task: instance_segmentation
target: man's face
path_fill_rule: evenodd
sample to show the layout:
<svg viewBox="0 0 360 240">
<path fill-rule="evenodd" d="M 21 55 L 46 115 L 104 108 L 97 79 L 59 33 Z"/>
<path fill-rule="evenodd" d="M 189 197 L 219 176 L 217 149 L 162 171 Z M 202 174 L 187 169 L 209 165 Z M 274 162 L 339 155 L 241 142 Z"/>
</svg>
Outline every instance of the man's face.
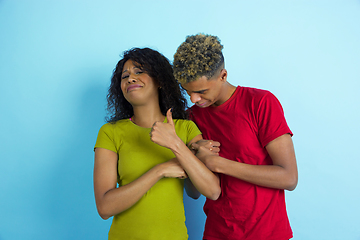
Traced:
<svg viewBox="0 0 360 240">
<path fill-rule="evenodd" d="M 187 92 L 190 97 L 191 102 L 198 106 L 202 108 L 208 107 L 212 105 L 217 106 L 223 103 L 221 99 L 221 95 L 223 81 L 221 79 L 221 74 L 218 76 L 216 76 L 210 79 L 204 76 L 201 77 L 195 81 L 188 83 L 182 84 L 182 86 Z"/>
</svg>

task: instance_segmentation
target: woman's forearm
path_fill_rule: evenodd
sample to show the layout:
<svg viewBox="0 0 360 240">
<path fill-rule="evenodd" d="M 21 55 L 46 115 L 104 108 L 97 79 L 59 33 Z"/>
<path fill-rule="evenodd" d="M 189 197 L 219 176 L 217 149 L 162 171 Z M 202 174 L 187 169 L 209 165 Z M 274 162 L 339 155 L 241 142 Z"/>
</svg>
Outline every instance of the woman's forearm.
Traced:
<svg viewBox="0 0 360 240">
<path fill-rule="evenodd" d="M 179 141 L 175 143 L 171 149 L 174 153 L 179 162 L 186 172 L 191 181 L 198 191 L 205 196 L 210 199 L 215 200 L 220 196 L 221 190 L 220 185 L 219 178 L 204 165 L 190 150 L 179 138 Z"/>
<path fill-rule="evenodd" d="M 132 206 L 138 201 L 139 201 L 144 194 L 158 181 L 162 178 L 162 172 L 161 167 L 156 166 L 134 181 L 126 185 L 111 189 L 103 194 L 96 197 L 96 201 L 99 214 L 103 219 L 107 219 L 126 210 Z"/>
</svg>

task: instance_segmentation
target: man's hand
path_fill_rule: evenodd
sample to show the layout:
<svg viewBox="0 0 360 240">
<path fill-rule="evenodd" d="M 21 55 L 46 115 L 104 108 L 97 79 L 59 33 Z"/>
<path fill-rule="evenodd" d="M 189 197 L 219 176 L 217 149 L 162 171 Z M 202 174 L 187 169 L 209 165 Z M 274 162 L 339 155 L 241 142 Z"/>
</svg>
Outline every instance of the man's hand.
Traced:
<svg viewBox="0 0 360 240">
<path fill-rule="evenodd" d="M 193 143 L 190 145 L 190 149 L 195 151 L 195 155 L 199 149 L 200 147 L 204 147 L 209 150 L 213 153 L 217 155 L 220 151 L 220 143 L 216 141 L 211 140 L 207 140 L 203 139 L 196 142 L 197 143 Z"/>
<path fill-rule="evenodd" d="M 193 146 L 196 150 L 197 148 L 196 157 L 200 160 L 201 160 L 208 169 L 212 171 L 215 171 L 213 162 L 214 163 L 215 157 L 219 155 L 217 152 L 215 152 L 204 146 L 201 146 L 196 143 L 193 143 Z"/>
</svg>

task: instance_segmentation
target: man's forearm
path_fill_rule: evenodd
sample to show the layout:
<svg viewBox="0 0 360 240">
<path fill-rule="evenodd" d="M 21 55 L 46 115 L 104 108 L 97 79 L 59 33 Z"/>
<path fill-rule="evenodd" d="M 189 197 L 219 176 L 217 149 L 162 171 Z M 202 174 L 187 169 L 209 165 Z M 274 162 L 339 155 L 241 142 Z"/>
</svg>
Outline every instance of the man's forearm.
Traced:
<svg viewBox="0 0 360 240">
<path fill-rule="evenodd" d="M 242 180 L 250 183 L 265 187 L 281 189 L 292 190 L 296 187 L 297 181 L 297 177 L 289 170 L 281 166 L 273 165 L 252 165 L 234 161 L 218 156 L 208 156 L 205 162 L 207 167 L 214 172 L 225 174 Z"/>
</svg>

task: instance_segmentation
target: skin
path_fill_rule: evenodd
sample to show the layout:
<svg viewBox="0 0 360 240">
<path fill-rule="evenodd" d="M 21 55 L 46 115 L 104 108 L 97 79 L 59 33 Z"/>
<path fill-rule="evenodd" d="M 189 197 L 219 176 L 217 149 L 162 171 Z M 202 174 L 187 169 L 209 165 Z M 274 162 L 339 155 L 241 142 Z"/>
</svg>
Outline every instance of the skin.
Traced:
<svg viewBox="0 0 360 240">
<path fill-rule="evenodd" d="M 295 190 L 298 180 L 298 175 L 297 166 L 294 148 L 290 134 L 285 134 L 270 142 L 265 147 L 274 164 L 272 165 L 252 165 L 234 161 L 218 156 L 212 156 L 204 143 L 204 141 L 192 144 L 192 148 L 197 150 L 196 156 L 213 172 L 229 175 L 250 183 L 265 187 L 290 190 Z M 210 79 L 203 76 L 192 82 L 181 85 L 187 92 L 192 102 L 200 107 L 219 106 L 228 100 L 236 90 L 236 87 L 227 82 L 227 71 L 223 68 L 220 72 Z M 210 140 L 212 143 L 216 141 Z"/>
<path fill-rule="evenodd" d="M 178 137 L 171 135 L 172 139 L 177 141 L 171 145 L 176 157 L 164 163 L 157 165 L 134 181 L 124 186 L 117 187 L 117 166 L 118 156 L 116 152 L 101 148 L 95 148 L 94 179 L 94 190 L 97 209 L 100 216 L 105 219 L 120 213 L 131 207 L 155 184 L 162 178 L 190 178 L 185 180 L 185 184 L 188 195 L 194 198 L 198 198 L 200 193 L 214 200 L 218 198 L 220 194 L 220 187 L 218 178 L 198 159 L 194 155 L 183 142 L 177 142 Z M 160 110 L 158 95 L 158 85 L 149 75 L 138 68 L 129 60 L 124 65 L 122 77 L 121 88 L 124 95 L 127 100 L 133 106 L 134 114 L 132 121 L 139 126 L 147 128 L 153 128 L 152 134 L 154 138 L 153 142 L 163 142 L 166 137 L 166 142 L 170 138 L 166 136 L 158 136 L 156 131 L 158 123 L 163 123 L 165 116 L 163 116 Z M 168 112 L 168 123 L 164 126 L 169 127 L 173 127 L 172 117 L 170 112 Z M 189 144 L 193 143 L 202 139 L 202 135 L 197 135 Z M 187 173 L 185 169 L 191 169 L 190 165 L 197 166 L 197 170 L 191 170 Z"/>
</svg>

